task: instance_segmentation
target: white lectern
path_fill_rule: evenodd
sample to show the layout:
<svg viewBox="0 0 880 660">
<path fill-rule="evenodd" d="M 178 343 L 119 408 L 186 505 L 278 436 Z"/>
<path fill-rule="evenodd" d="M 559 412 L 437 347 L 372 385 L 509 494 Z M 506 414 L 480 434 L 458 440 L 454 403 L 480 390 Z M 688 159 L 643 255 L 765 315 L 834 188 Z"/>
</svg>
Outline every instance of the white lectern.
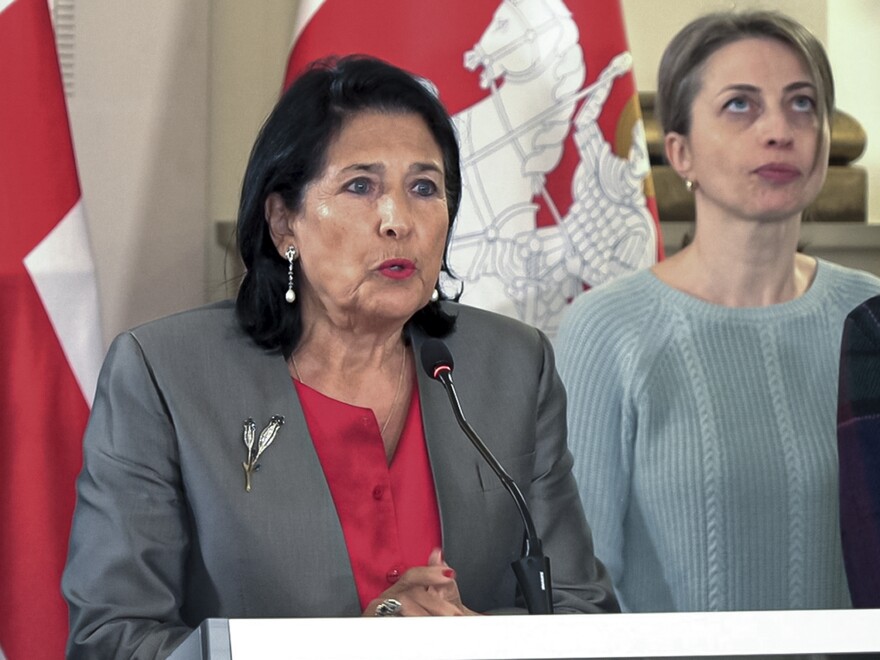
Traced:
<svg viewBox="0 0 880 660">
<path fill-rule="evenodd" d="M 387 660 L 395 657 L 410 660 L 520 660 L 598 658 L 651 658 L 813 654 L 880 653 L 880 610 L 807 610 L 762 612 L 510 616 L 414 618 L 208 619 L 172 654 L 171 660 L 290 660 L 297 657 L 315 660 Z"/>
</svg>

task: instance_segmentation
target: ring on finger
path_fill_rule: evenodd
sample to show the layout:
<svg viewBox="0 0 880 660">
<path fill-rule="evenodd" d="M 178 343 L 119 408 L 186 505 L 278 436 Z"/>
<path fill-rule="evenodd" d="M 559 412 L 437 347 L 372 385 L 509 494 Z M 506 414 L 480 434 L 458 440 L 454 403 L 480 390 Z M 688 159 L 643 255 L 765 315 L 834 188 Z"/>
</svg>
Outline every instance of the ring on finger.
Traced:
<svg viewBox="0 0 880 660">
<path fill-rule="evenodd" d="M 386 598 L 376 607 L 375 616 L 380 617 L 402 616 L 402 603 L 396 599 L 392 598 Z"/>
</svg>

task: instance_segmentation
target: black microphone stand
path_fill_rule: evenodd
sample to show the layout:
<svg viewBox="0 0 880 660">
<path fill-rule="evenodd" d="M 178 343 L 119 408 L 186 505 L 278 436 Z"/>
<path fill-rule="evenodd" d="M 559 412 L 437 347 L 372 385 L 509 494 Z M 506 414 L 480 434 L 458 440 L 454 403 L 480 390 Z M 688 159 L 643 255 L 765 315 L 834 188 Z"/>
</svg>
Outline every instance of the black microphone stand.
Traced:
<svg viewBox="0 0 880 660">
<path fill-rule="evenodd" d="M 549 559 L 543 554 L 541 541 L 537 534 L 528 506 L 518 486 L 501 465 L 465 418 L 452 379 L 452 362 L 451 355 L 443 342 L 434 339 L 426 341 L 422 351 L 423 366 L 430 376 L 442 384 L 447 394 L 459 426 L 498 477 L 504 487 L 513 498 L 524 524 L 525 534 L 523 553 L 521 558 L 511 563 L 514 573 L 530 614 L 553 614 L 553 602 Z M 432 359 L 426 354 L 441 352 L 442 360 Z"/>
</svg>

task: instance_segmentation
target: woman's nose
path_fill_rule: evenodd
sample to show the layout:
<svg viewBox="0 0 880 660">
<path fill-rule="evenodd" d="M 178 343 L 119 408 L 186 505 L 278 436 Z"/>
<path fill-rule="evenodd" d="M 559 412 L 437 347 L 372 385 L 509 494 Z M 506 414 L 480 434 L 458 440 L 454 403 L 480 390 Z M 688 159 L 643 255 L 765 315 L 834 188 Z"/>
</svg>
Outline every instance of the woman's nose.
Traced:
<svg viewBox="0 0 880 660">
<path fill-rule="evenodd" d="M 408 234 L 412 226 L 412 220 L 409 208 L 405 200 L 401 200 L 391 194 L 386 194 L 379 201 L 380 233 L 384 236 L 396 238 L 400 238 Z"/>
<path fill-rule="evenodd" d="M 764 112 L 761 121 L 762 139 L 764 143 L 769 146 L 789 146 L 793 141 L 794 133 L 790 118 L 784 110 L 780 109 L 772 109 Z"/>
</svg>

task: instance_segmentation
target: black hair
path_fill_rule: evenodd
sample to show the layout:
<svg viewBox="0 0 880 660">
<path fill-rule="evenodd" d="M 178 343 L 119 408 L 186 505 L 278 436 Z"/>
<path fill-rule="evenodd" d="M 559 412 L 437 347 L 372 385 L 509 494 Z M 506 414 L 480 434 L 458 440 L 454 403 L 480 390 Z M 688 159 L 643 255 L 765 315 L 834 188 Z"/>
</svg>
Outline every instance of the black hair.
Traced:
<svg viewBox="0 0 880 660">
<path fill-rule="evenodd" d="M 321 59 L 313 63 L 286 90 L 265 122 L 253 147 L 244 177 L 236 229 L 237 245 L 246 271 L 237 295 L 236 312 L 240 325 L 260 345 L 271 350 L 280 350 L 286 358 L 294 352 L 302 333 L 301 304 L 284 301 L 288 282 L 288 262 L 280 255 L 271 235 L 264 208 L 267 198 L 274 193 L 280 195 L 288 209 L 296 211 L 301 208 L 307 186 L 322 174 L 328 148 L 350 117 L 360 112 L 415 113 L 423 119 L 442 152 L 449 223 L 441 270 L 448 275 L 448 247 L 461 197 L 461 180 L 459 148 L 452 120 L 428 82 L 386 62 L 370 57 L 359 55 Z M 407 321 L 432 336 L 444 336 L 454 328 L 455 318 L 444 312 L 438 302 L 430 302 Z M 301 276 L 299 262 L 294 263 L 294 286 Z M 441 299 L 446 297 L 441 288 Z"/>
</svg>

